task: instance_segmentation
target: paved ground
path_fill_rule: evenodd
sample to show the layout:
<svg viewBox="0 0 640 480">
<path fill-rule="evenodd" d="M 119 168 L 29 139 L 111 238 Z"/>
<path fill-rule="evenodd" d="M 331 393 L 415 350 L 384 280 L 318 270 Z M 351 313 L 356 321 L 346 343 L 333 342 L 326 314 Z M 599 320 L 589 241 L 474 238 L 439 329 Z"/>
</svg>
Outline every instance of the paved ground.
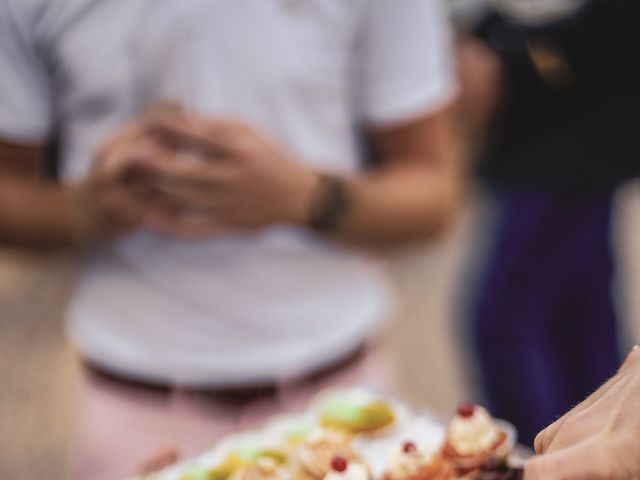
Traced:
<svg viewBox="0 0 640 480">
<path fill-rule="evenodd" d="M 73 261 L 67 257 L 37 257 L 0 249 L 0 480 L 58 480 L 64 478 L 63 462 L 67 443 L 77 366 L 72 353 L 64 341 L 61 320 L 73 269 Z M 464 273 L 470 249 L 483 236 L 470 219 L 478 217 L 470 213 L 448 239 L 432 247 L 395 256 L 391 268 L 405 305 L 400 320 L 389 332 L 386 345 L 399 370 L 398 383 L 408 397 L 446 411 L 459 400 L 468 396 L 471 384 L 464 374 L 464 349 L 455 332 L 455 315 L 464 304 Z M 617 239 L 622 256 L 623 276 L 621 302 L 630 318 L 640 318 L 633 312 L 640 312 L 640 297 L 632 295 L 634 285 L 640 285 L 640 194 L 627 192 L 621 201 Z M 632 327 L 635 338 L 640 338 L 639 328 Z"/>
<path fill-rule="evenodd" d="M 16 252 L 3 251 L 0 257 L 0 386 L 0 478 L 4 480 L 64 479 L 63 462 L 72 403 L 75 365 L 72 356 L 63 339 L 61 319 L 70 278 L 70 260 L 64 257 L 48 258 L 26 256 Z"/>
</svg>

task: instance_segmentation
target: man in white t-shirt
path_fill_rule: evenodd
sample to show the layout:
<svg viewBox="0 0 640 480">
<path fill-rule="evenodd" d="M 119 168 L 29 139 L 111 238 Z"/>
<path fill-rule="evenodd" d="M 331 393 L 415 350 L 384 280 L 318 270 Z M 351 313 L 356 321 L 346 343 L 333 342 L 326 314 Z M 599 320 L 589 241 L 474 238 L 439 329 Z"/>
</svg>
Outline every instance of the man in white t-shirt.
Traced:
<svg viewBox="0 0 640 480">
<path fill-rule="evenodd" d="M 150 449 L 161 435 L 150 425 L 162 425 L 166 436 L 181 443 L 197 437 L 193 430 L 207 428 L 207 443 L 224 432 L 222 418 L 234 429 L 242 412 L 207 408 L 208 423 L 175 414 L 163 398 L 177 387 L 191 391 L 226 392 L 293 382 L 339 364 L 361 348 L 378 323 L 390 315 L 390 296 L 377 263 L 362 247 L 395 245 L 428 238 L 440 232 L 453 213 L 460 183 L 447 107 L 455 91 L 444 10 L 436 0 L 164 0 L 0 0 L 0 239 L 25 245 L 59 247 L 81 244 L 87 252 L 70 305 L 67 328 L 78 353 L 92 369 L 136 385 L 107 389 L 106 380 L 89 382 L 90 410 L 103 412 L 83 423 L 105 445 L 127 444 L 118 454 L 93 447 L 93 480 L 112 466 L 140 454 L 130 443 Z M 45 144 L 56 133 L 61 148 L 61 184 L 41 181 Z M 169 101 L 183 108 L 159 108 L 144 114 L 155 104 Z M 142 392 L 141 384 L 162 387 L 163 392 Z"/>
</svg>

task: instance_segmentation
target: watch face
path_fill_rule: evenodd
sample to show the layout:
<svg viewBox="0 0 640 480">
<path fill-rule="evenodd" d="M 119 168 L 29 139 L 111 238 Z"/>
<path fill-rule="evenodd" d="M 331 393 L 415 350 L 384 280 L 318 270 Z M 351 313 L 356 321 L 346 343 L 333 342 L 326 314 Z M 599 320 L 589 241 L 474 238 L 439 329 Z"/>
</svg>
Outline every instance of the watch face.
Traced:
<svg viewBox="0 0 640 480">
<path fill-rule="evenodd" d="M 586 2 L 585 0 L 490 0 L 495 9 L 517 22 L 530 25 L 541 24 L 558 20 L 574 13 L 582 7 Z"/>
</svg>

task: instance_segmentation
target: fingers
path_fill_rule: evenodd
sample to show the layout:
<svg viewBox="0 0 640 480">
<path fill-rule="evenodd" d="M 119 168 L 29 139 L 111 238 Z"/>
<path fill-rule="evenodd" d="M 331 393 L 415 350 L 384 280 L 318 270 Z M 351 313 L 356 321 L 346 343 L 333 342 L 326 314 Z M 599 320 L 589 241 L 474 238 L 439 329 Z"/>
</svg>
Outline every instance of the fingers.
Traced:
<svg viewBox="0 0 640 480">
<path fill-rule="evenodd" d="M 253 177 L 251 165 L 264 165 L 255 159 L 269 158 L 269 140 L 252 127 L 234 121 L 203 118 L 170 106 L 163 106 L 152 110 L 120 130 L 99 152 L 100 157 L 92 180 L 97 188 L 106 191 L 112 188 L 126 190 L 133 200 L 139 203 L 143 211 L 143 224 L 159 232 L 181 238 L 200 238 L 231 230 L 227 225 L 237 225 L 242 229 L 264 225 L 264 219 L 245 219 L 241 214 L 235 218 L 231 212 L 243 210 L 237 208 L 239 191 L 253 191 L 262 184 Z"/>
<path fill-rule="evenodd" d="M 537 454 L 542 454 L 569 446 L 591 435 L 595 434 L 604 427 L 608 421 L 608 414 L 610 405 L 615 396 L 608 393 L 617 386 L 617 382 L 606 384 L 594 394 L 537 435 L 534 441 L 534 449 Z"/>
<path fill-rule="evenodd" d="M 98 166 L 109 159 L 108 168 L 110 172 L 117 171 L 125 166 L 132 146 L 137 145 L 137 141 L 145 138 L 153 142 L 146 142 L 146 148 L 151 149 L 153 145 L 167 149 L 175 153 L 185 152 L 189 155 L 218 160 L 242 157 L 243 152 L 247 152 L 247 147 L 259 143 L 264 143 L 266 138 L 254 128 L 241 122 L 225 119 L 212 119 L 185 112 L 171 105 L 159 105 L 119 129 L 117 133 L 107 140 L 97 152 Z"/>
<path fill-rule="evenodd" d="M 534 440 L 534 450 L 537 456 L 538 455 L 545 453 L 550 442 L 549 438 L 552 434 L 552 429 L 555 428 L 556 422 L 553 424 L 539 432 L 536 436 Z"/>
<path fill-rule="evenodd" d="M 541 455 L 530 460 L 525 469 L 525 480 L 552 480 L 557 479 L 570 480 L 576 479 L 633 478 L 638 469 L 636 450 L 636 439 L 638 428 L 635 420 L 638 407 L 637 393 L 640 389 L 640 349 L 634 348 L 617 374 L 585 401 L 562 418 L 539 434 L 535 442 L 536 452 Z"/>
<path fill-rule="evenodd" d="M 183 184 L 190 187 L 203 188 L 214 187 L 226 183 L 227 179 L 231 175 L 232 169 L 226 166 L 208 165 L 203 163 L 189 162 L 182 161 L 178 158 L 170 157 L 165 160 L 158 161 L 157 157 L 144 156 L 130 157 L 131 165 L 145 172 L 160 182 L 164 181 L 168 183 Z"/>
<path fill-rule="evenodd" d="M 135 136 L 119 142 L 110 148 L 105 156 L 101 158 L 99 164 L 97 164 L 93 174 L 96 179 L 109 181 L 116 180 L 126 180 L 132 177 L 135 173 L 135 164 L 147 161 L 153 159 L 157 162 L 166 161 L 168 157 L 168 152 L 144 136 Z"/>
<path fill-rule="evenodd" d="M 625 360 L 618 373 L 619 375 L 624 374 L 630 371 L 637 371 L 640 366 L 640 345 L 635 345 L 632 349 L 628 354 Z"/>
<path fill-rule="evenodd" d="M 164 142 L 174 149 L 192 149 L 210 158 L 222 159 L 239 155 L 250 138 L 255 137 L 254 130 L 250 127 L 238 122 L 200 117 L 193 114 L 186 115 L 180 112 L 171 112 L 165 110 L 154 112 L 146 121 L 148 131 L 156 138 Z"/>
<path fill-rule="evenodd" d="M 234 170 L 228 166 L 222 165 L 207 165 L 200 163 L 179 161 L 175 159 L 163 162 L 141 158 L 132 161 L 131 167 L 139 171 L 144 178 L 148 179 L 149 187 L 149 200 L 164 205 L 193 209 L 209 209 L 219 207 L 229 189 L 234 177 Z"/>
<path fill-rule="evenodd" d="M 617 478 L 612 470 L 615 466 L 614 458 L 605 445 L 594 438 L 577 445 L 555 452 L 534 457 L 528 461 L 525 467 L 525 480 L 583 480 L 594 479 Z"/>
<path fill-rule="evenodd" d="M 634 348 L 629 355 L 617 374 L 609 380 L 588 398 L 544 430 L 538 434 L 534 442 L 534 448 L 537 454 L 544 453 L 551 448 L 560 448 L 586 435 L 593 434 L 605 425 L 608 420 L 608 414 L 611 410 L 626 387 L 640 369 L 640 349 Z"/>
<path fill-rule="evenodd" d="M 173 171 L 173 165 L 194 164 L 205 164 L 207 160 L 216 160 L 215 164 L 224 164 L 220 160 L 242 157 L 242 153 L 247 151 L 246 145 L 253 143 L 247 140 L 247 136 L 258 138 L 258 134 L 252 135 L 253 129 L 238 122 L 197 117 L 192 114 L 188 115 L 177 109 L 169 107 L 159 107 L 152 110 L 139 120 L 131 122 L 124 127 L 100 149 L 98 167 L 103 176 L 113 177 L 130 174 L 133 163 L 138 167 L 157 168 L 158 172 L 183 183 L 198 184 L 207 178 L 205 171 L 178 167 Z"/>
<path fill-rule="evenodd" d="M 144 123 L 138 119 L 136 119 L 126 124 L 122 127 L 99 147 L 96 152 L 96 157 L 97 161 L 95 165 L 99 166 L 104 160 L 112 155 L 124 145 L 127 145 L 142 137 L 145 131 Z"/>
</svg>

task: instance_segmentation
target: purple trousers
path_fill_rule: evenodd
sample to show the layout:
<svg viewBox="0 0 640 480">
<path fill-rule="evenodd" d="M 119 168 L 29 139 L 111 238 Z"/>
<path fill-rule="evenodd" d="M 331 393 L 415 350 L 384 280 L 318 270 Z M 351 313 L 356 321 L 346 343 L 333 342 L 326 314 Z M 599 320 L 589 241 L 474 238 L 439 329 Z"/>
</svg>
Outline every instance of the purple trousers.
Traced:
<svg viewBox="0 0 640 480">
<path fill-rule="evenodd" d="M 582 400 L 615 372 L 621 360 L 612 291 L 614 268 L 610 237 L 612 195 L 608 193 L 581 197 L 560 196 L 547 193 L 500 192 L 497 197 L 501 209 L 495 234 L 495 240 L 486 262 L 472 305 L 471 331 L 486 398 L 493 413 L 514 423 L 519 430 L 521 443 L 531 444 L 537 432 Z"/>
</svg>

